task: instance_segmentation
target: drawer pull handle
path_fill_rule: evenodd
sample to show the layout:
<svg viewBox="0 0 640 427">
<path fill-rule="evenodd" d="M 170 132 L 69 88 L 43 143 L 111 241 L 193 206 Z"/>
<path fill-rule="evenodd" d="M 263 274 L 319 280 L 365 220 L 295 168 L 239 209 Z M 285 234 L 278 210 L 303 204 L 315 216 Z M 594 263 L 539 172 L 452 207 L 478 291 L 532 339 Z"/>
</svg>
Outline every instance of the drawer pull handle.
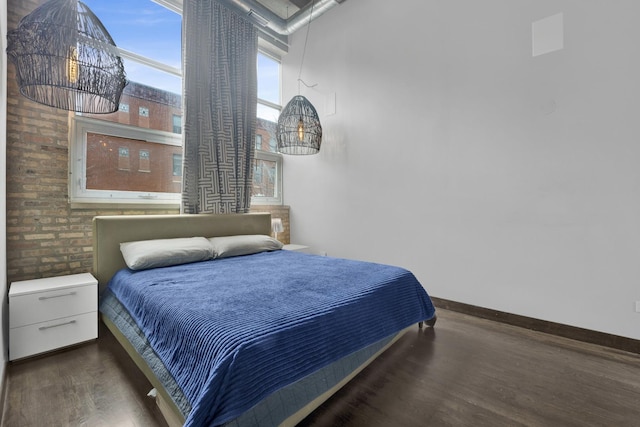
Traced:
<svg viewBox="0 0 640 427">
<path fill-rule="evenodd" d="M 72 320 L 70 321 L 58 324 L 47 326 L 45 326 L 39 327 L 39 330 L 46 330 L 52 328 L 54 328 L 71 324 L 75 324 L 76 322 L 76 320 Z"/>
<path fill-rule="evenodd" d="M 45 300 L 62 297 L 76 295 L 76 292 L 75 291 L 69 293 L 56 295 L 54 296 L 45 296 L 39 297 L 39 300 Z"/>
</svg>

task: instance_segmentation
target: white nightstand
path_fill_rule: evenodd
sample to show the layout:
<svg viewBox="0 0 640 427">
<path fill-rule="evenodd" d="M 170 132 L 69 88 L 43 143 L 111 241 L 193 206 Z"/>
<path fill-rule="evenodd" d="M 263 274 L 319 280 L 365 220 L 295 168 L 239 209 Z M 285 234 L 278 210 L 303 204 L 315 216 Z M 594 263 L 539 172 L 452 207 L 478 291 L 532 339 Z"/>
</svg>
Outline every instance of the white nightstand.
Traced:
<svg viewBox="0 0 640 427">
<path fill-rule="evenodd" d="M 310 253 L 310 247 L 308 246 L 296 244 L 286 244 L 288 245 L 284 245 L 282 249 L 286 250 L 303 252 L 304 253 Z"/>
<path fill-rule="evenodd" d="M 16 282 L 11 284 L 9 292 L 9 359 L 14 360 L 63 347 L 97 338 L 98 333 L 97 314 L 97 280 L 88 273 Z"/>
</svg>

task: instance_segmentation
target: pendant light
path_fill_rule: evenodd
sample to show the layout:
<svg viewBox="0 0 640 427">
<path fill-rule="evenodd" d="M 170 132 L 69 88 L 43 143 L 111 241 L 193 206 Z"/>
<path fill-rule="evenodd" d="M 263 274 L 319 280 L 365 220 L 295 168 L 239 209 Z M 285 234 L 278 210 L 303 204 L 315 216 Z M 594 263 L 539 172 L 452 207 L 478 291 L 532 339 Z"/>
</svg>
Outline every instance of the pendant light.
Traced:
<svg viewBox="0 0 640 427">
<path fill-rule="evenodd" d="M 281 153 L 295 155 L 307 155 L 319 153 L 322 137 L 322 129 L 318 114 L 313 106 L 306 97 L 300 95 L 300 82 L 304 83 L 301 78 L 302 68 L 304 61 L 309 32 L 315 0 L 312 4 L 309 19 L 298 79 L 298 95 L 294 96 L 285 107 L 280 114 L 276 128 L 276 137 L 278 145 L 278 151 Z"/>
<path fill-rule="evenodd" d="M 26 97 L 36 102 L 65 110 L 89 113 L 110 113 L 118 110 L 120 97 L 126 84 L 124 67 L 118 51 L 111 37 L 101 22 L 85 4 L 77 0 L 50 0 L 22 19 L 16 29 L 8 33 L 7 55 L 15 65 L 20 92 Z"/>
</svg>

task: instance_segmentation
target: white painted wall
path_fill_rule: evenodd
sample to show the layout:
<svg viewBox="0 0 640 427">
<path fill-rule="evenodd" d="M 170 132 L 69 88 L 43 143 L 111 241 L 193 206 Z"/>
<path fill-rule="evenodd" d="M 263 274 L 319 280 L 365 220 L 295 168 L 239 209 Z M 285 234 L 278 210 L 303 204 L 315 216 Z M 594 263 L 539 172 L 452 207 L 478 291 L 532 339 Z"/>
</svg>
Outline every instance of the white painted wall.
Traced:
<svg viewBox="0 0 640 427">
<path fill-rule="evenodd" d="M 589 1 L 549 0 L 405 0 L 401 2 L 378 0 L 349 0 L 312 22 L 302 78 L 317 88 L 301 90 L 319 110 L 325 135 L 319 156 L 285 157 L 284 196 L 291 208 L 292 240 L 336 256 L 401 265 L 412 270 L 432 296 L 608 333 L 640 339 L 640 313 L 635 312 L 635 301 L 640 300 L 640 28 L 640 3 L 635 0 Z M 564 31 L 563 49 L 532 57 L 532 23 L 562 12 Z M 291 48 L 283 63 L 284 103 L 298 91 L 296 82 L 305 34 L 304 29 L 291 37 Z M 335 93 L 336 115 L 326 115 L 325 101 Z"/>
<path fill-rule="evenodd" d="M 8 358 L 8 308 L 6 264 L 6 151 L 6 140 L 7 76 L 6 39 L 7 25 L 7 4 L 6 0 L 0 0 L 0 130 L 0 226 L 0 320 L 1 324 L 0 331 L 0 343 L 2 350 L 0 353 L 0 390 L 4 390 L 4 378 L 6 365 Z"/>
</svg>

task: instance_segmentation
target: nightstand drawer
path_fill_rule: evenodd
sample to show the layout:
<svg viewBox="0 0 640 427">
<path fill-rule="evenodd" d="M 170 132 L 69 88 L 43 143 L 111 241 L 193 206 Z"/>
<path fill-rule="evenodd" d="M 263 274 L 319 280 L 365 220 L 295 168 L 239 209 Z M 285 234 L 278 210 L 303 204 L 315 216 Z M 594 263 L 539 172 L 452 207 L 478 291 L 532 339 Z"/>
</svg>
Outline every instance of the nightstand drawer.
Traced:
<svg viewBox="0 0 640 427">
<path fill-rule="evenodd" d="M 46 321 L 84 313 L 93 312 L 97 311 L 97 288 L 94 284 L 85 286 L 71 287 L 14 296 L 10 297 L 10 327 L 14 328 Z"/>
<path fill-rule="evenodd" d="M 94 312 L 73 316 L 66 317 L 54 320 L 15 328 L 10 328 L 9 332 L 10 336 L 9 356 L 10 360 L 14 360 L 66 346 L 97 338 L 97 311 Z"/>
</svg>

